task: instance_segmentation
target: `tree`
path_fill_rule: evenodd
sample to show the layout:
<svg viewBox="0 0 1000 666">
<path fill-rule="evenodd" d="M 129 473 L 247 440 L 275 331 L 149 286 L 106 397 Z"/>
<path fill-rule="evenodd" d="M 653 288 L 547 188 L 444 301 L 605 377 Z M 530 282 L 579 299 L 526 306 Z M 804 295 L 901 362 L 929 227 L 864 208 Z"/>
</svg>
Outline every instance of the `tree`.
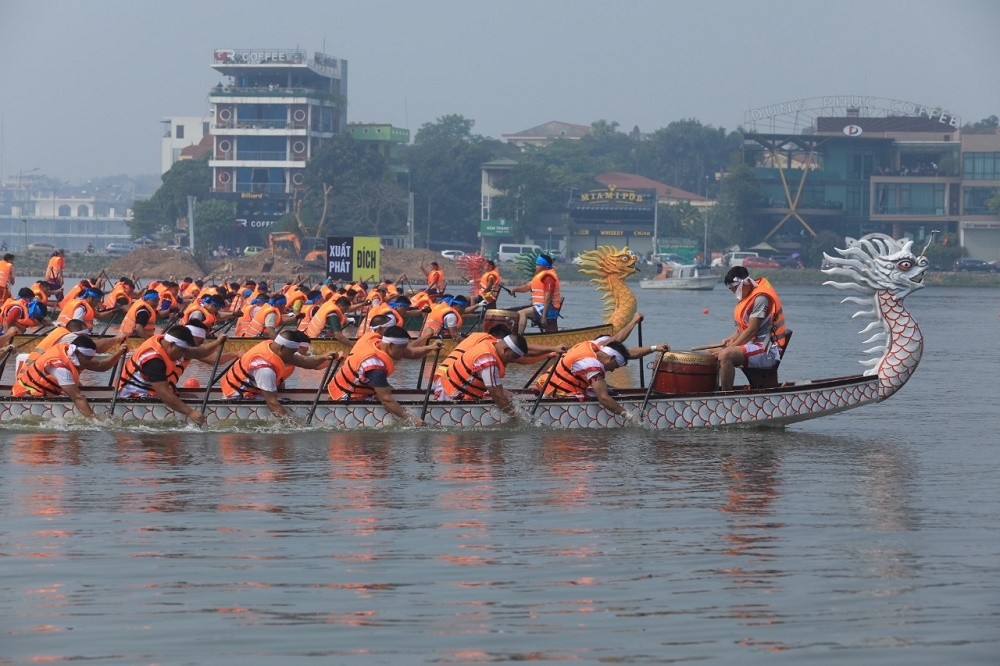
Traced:
<svg viewBox="0 0 1000 666">
<path fill-rule="evenodd" d="M 737 132 L 727 133 L 725 129 L 702 124 L 694 118 L 671 122 L 667 127 L 655 131 L 648 140 L 640 142 L 636 149 L 636 161 L 639 173 L 645 176 L 694 193 L 711 196 L 717 185 L 714 175 L 723 171 L 741 145 L 743 137 Z"/>
<path fill-rule="evenodd" d="M 204 200 L 199 200 L 196 205 L 195 212 L 195 249 L 198 254 L 202 254 L 219 245 L 230 245 L 235 235 L 235 229 L 234 224 L 236 215 L 235 206 L 232 201 L 214 198 Z"/>
<path fill-rule="evenodd" d="M 753 213 L 762 196 L 759 185 L 751 168 L 734 160 L 722 184 L 717 212 L 712 218 L 718 234 L 739 244 L 749 244 L 754 240 Z"/>
<path fill-rule="evenodd" d="M 149 200 L 136 201 L 133 206 L 133 219 L 128 221 L 130 231 L 135 239 L 144 235 L 153 237 L 159 235 L 162 229 L 173 229 L 180 218 L 187 217 L 187 196 L 194 196 L 201 200 L 207 199 L 211 190 L 212 178 L 207 156 L 199 159 L 178 161 L 162 176 L 161 185 Z"/>
<path fill-rule="evenodd" d="M 968 123 L 963 126 L 963 132 L 971 134 L 995 134 L 1000 127 L 1000 118 L 994 114 L 989 117 L 972 124 Z"/>
<path fill-rule="evenodd" d="M 432 123 L 424 123 L 416 133 L 414 139 L 415 144 L 430 143 L 436 141 L 472 141 L 477 138 L 482 139 L 471 134 L 475 121 L 456 114 L 441 116 Z"/>
<path fill-rule="evenodd" d="M 452 115 L 440 118 L 434 123 L 427 123 L 418 131 L 414 145 L 408 147 L 404 153 L 410 172 L 410 188 L 415 196 L 415 227 L 420 230 L 415 237 L 425 236 L 428 240 L 456 242 L 477 245 L 480 215 L 481 165 L 498 157 L 516 154 L 516 149 L 501 142 L 471 134 L 472 121 L 461 116 Z"/>
<path fill-rule="evenodd" d="M 328 228 L 331 234 L 350 235 L 360 230 L 379 234 L 398 233 L 405 229 L 406 194 L 395 182 L 394 176 L 385 158 L 372 146 L 343 134 L 324 143 L 309 162 L 305 171 L 306 192 L 303 198 L 294 204 L 296 215 L 282 220 L 281 227 L 295 229 L 303 236 L 317 235 Z"/>
</svg>

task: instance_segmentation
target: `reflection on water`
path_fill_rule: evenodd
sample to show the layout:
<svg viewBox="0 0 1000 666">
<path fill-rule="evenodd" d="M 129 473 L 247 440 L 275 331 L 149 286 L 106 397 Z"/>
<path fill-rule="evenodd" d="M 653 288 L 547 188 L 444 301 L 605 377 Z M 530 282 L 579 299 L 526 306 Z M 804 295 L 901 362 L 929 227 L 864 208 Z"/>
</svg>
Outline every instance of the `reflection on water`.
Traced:
<svg viewBox="0 0 1000 666">
<path fill-rule="evenodd" d="M 90 659 L 105 663 L 168 662 L 270 663 L 317 655 L 341 663 L 357 656 L 387 663 L 599 660 L 621 662 L 709 660 L 762 663 L 775 652 L 792 652 L 802 659 L 837 648 L 877 664 L 890 646 L 918 646 L 932 653 L 954 634 L 983 640 L 996 584 L 963 607 L 939 595 L 998 571 L 991 554 L 937 556 L 920 535 L 928 520 L 921 500 L 920 467 L 906 442 L 769 431 L 683 433 L 498 431 L 433 431 L 250 433 L 155 432 L 36 432 L 11 434 L 1 447 L 0 481 L 4 489 L 0 607 L 4 650 L 12 661 Z"/>
</svg>

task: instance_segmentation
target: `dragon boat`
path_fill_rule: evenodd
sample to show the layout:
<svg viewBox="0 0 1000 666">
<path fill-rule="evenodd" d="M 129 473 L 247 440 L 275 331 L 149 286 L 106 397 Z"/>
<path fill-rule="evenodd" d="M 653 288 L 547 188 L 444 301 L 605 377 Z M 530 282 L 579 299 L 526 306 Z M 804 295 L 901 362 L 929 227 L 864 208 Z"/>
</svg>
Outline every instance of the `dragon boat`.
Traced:
<svg viewBox="0 0 1000 666">
<path fill-rule="evenodd" d="M 615 398 L 628 412 L 626 416 L 613 415 L 595 400 L 539 399 L 529 390 L 514 391 L 522 420 L 549 428 L 611 428 L 641 425 L 657 429 L 679 429 L 705 427 L 782 426 L 884 401 L 900 390 L 914 372 L 922 356 L 923 340 L 919 327 L 902 303 L 907 295 L 923 287 L 922 278 L 929 265 L 925 257 L 912 254 L 912 240 L 897 241 L 884 234 L 872 234 L 856 240 L 850 238 L 840 257 L 825 256 L 831 267 L 823 271 L 832 278 L 823 284 L 850 293 L 842 300 L 863 307 L 855 316 L 872 319 L 861 333 L 871 335 L 864 344 L 878 343 L 864 353 L 869 357 L 860 362 L 868 368 L 860 374 L 779 384 L 775 375 L 722 393 L 709 386 L 679 386 L 659 380 L 670 353 L 659 355 L 650 386 L 620 389 Z M 398 421 L 377 403 L 346 403 L 329 401 L 323 389 L 292 389 L 279 394 L 285 408 L 293 418 L 329 429 L 377 428 L 395 425 Z M 449 428 L 501 426 L 515 418 L 500 411 L 491 401 L 426 402 L 426 391 L 401 389 L 393 394 L 412 414 L 424 412 L 427 425 Z M 180 389 L 182 398 L 197 409 L 205 401 L 206 426 L 225 427 L 253 421 L 270 421 L 274 419 L 263 402 L 226 401 L 213 389 L 206 398 L 204 389 Z M 157 400 L 115 400 L 109 389 L 87 389 L 86 393 L 95 412 L 128 422 L 155 422 L 178 419 L 178 415 Z M 77 415 L 73 403 L 67 399 L 0 399 L 1 421 L 58 419 Z"/>
</svg>

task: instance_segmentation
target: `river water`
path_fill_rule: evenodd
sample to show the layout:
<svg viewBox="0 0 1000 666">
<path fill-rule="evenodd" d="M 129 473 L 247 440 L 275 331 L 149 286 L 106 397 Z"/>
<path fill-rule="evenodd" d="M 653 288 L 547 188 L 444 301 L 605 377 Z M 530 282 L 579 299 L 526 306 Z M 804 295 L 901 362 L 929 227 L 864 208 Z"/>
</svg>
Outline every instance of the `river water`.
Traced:
<svg viewBox="0 0 1000 666">
<path fill-rule="evenodd" d="M 372 664 L 544 662 L 619 663 L 731 663 L 996 664 L 1000 653 L 1000 464 L 996 380 L 1000 294 L 995 290 L 927 288 L 906 300 L 925 334 L 925 356 L 913 379 L 892 400 L 781 430 L 699 431 L 552 431 L 517 426 L 480 432 L 403 429 L 344 433 L 283 427 L 246 432 L 203 432 L 190 428 L 92 430 L 74 423 L 0 429 L 0 664 L 77 661 L 111 664 Z M 785 380 L 856 373 L 863 339 L 839 293 L 820 286 L 779 288 L 794 337 L 780 373 Z M 645 344 L 666 340 L 679 349 L 720 339 L 730 331 L 732 296 L 722 288 L 709 293 L 639 293 Z M 567 325 L 592 324 L 594 298 L 587 287 L 567 288 Z"/>
</svg>

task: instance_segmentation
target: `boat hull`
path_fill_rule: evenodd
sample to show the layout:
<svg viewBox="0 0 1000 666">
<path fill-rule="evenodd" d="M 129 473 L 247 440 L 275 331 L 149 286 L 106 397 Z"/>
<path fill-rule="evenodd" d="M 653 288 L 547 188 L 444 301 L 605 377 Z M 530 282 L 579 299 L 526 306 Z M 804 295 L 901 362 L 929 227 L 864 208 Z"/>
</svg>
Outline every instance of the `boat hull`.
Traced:
<svg viewBox="0 0 1000 666">
<path fill-rule="evenodd" d="M 781 385 L 775 389 L 751 390 L 744 388 L 732 392 L 679 395 L 652 394 L 646 403 L 644 389 L 625 389 L 615 399 L 633 415 L 632 421 L 611 413 L 595 400 L 542 400 L 533 416 L 528 413 L 536 400 L 532 392 L 515 392 L 522 416 L 516 419 L 502 412 L 490 401 L 429 403 L 425 420 L 429 426 L 447 428 L 490 427 L 525 421 L 540 427 L 565 429 L 633 427 L 641 423 L 646 427 L 662 430 L 751 426 L 780 426 L 836 413 L 878 401 L 879 378 L 861 375 Z M 396 426 L 399 422 L 378 403 L 332 403 L 324 395 L 317 405 L 310 425 L 334 430 Z M 20 399 L 0 398 L 0 420 L 7 422 L 42 422 L 79 416 L 69 399 Z M 208 427 L 243 427 L 249 422 L 276 421 L 263 402 L 221 400 L 213 395 L 205 408 Z M 138 400 L 115 401 L 114 419 L 127 423 L 187 422 L 159 401 Z M 297 422 L 305 422 L 313 406 L 315 391 L 300 389 L 282 393 L 284 407 Z M 113 399 L 108 389 L 88 389 L 87 393 L 96 415 L 109 417 Z M 423 391 L 397 391 L 397 400 L 413 414 L 421 413 L 424 395 Z M 196 408 L 200 407 L 200 390 L 181 391 L 183 399 Z"/>
</svg>

